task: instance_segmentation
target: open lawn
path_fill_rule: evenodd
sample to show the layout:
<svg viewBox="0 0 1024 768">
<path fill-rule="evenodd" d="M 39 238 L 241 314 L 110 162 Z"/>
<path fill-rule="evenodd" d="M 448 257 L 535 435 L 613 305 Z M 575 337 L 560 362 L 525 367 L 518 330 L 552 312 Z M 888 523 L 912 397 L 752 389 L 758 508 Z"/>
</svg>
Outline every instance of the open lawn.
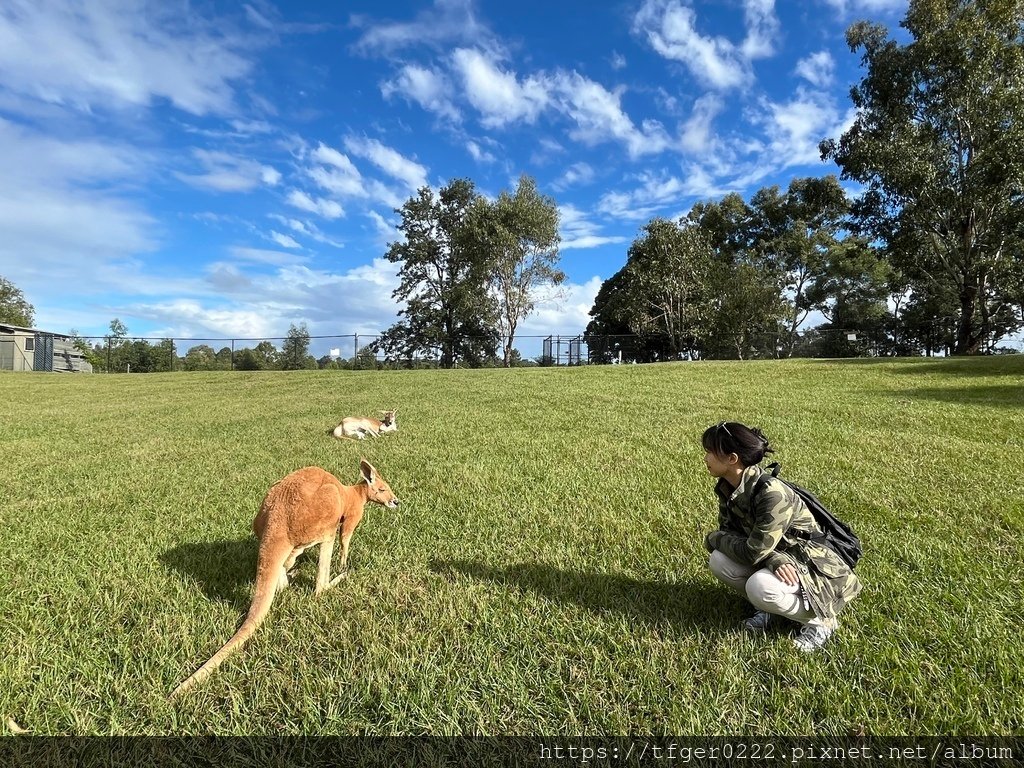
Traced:
<svg viewBox="0 0 1024 768">
<path fill-rule="evenodd" d="M 410 734 L 637 734 L 1020 734 L 1024 696 L 1024 355 L 981 359 L 723 362 L 561 369 L 381 372 L 210 373 L 146 375 L 0 374 L 0 542 L 3 558 L 0 598 L 0 714 L 39 734 Z M 785 476 L 811 488 L 862 536 L 867 552 L 857 569 L 866 585 L 831 645 L 817 655 L 802 655 L 785 635 L 750 639 L 736 629 L 749 610 L 707 571 L 703 535 L 716 525 L 716 507 L 699 440 L 702 429 L 723 418 L 761 426 L 776 445 Z M 268 487 L 293 469 L 314 463 L 355 484 L 360 455 L 371 460 L 403 501 L 398 511 L 371 506 L 353 540 L 350 578 L 322 597 L 313 597 L 316 551 L 300 558 L 299 574 L 253 639 L 187 698 L 170 704 L 166 694 L 229 639 L 248 609 L 257 553 L 251 522 Z M 342 416 L 398 406 L 399 433 L 362 443 L 334 440 L 325 434 Z"/>
</svg>

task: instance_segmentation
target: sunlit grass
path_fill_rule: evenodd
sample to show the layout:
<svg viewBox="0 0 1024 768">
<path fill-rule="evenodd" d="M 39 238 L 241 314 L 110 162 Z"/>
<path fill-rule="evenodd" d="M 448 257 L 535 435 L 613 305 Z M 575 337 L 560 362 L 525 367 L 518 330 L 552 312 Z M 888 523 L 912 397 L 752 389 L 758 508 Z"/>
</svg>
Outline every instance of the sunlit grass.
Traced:
<svg viewBox="0 0 1024 768">
<path fill-rule="evenodd" d="M 0 713 L 37 733 L 112 734 L 206 733 L 544 733 L 839 734 L 1020 733 L 1024 646 L 1020 636 L 1024 553 L 1024 356 L 968 360 L 712 363 L 507 371 L 329 372 L 66 376 L 23 374 L 0 375 L 0 449 L 5 458 L 0 509 L 4 581 L 0 596 Z M 864 593 L 845 615 L 835 642 L 818 655 L 802 656 L 784 635 L 752 640 L 736 630 L 748 610 L 708 573 L 702 540 L 717 514 L 698 439 L 705 426 L 725 418 L 757 424 L 774 440 L 785 475 L 814 489 L 865 540 Z M 352 545 L 352 574 L 336 590 L 314 598 L 315 554 L 304 558 L 292 588 L 281 594 L 255 638 L 186 699 L 169 704 L 166 694 L 231 636 L 248 607 L 257 554 L 251 521 L 268 486 L 297 467 L 316 463 L 354 484 L 360 455 L 374 463 L 403 501 L 399 511 L 370 507 Z M 366 443 L 333 440 L 324 433 L 343 415 L 399 407 L 399 433 Z"/>
</svg>

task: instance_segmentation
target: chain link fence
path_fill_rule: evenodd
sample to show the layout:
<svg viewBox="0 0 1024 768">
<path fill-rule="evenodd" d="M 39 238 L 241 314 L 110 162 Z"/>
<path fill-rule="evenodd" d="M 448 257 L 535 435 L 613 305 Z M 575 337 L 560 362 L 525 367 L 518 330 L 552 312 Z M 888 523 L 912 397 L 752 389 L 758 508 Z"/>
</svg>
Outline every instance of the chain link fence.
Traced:
<svg viewBox="0 0 1024 768">
<path fill-rule="evenodd" d="M 683 340 L 674 344 L 666 336 L 627 334 L 606 335 L 570 334 L 526 335 L 516 337 L 513 366 L 572 366 L 592 364 L 626 364 L 705 359 L 769 359 L 793 357 L 849 357 L 944 356 L 950 354 L 953 338 L 949 327 L 938 328 L 910 344 L 877 331 L 867 332 L 860 329 L 811 329 L 792 335 L 782 332 L 725 334 L 701 346 Z M 442 349 L 412 357 L 386 357 L 377 346 L 381 334 L 350 334 L 310 336 L 305 352 L 287 337 L 210 337 L 182 338 L 130 337 L 118 338 L 109 336 L 80 338 L 88 348 L 86 355 L 96 371 L 137 373 L 164 371 L 330 369 L 367 370 L 386 368 L 428 368 L 440 366 Z M 1024 345 L 1024 337 L 1020 335 L 985 341 L 980 349 L 985 354 L 1019 353 Z M 501 367 L 503 362 L 499 348 L 497 355 L 483 362 L 485 366 Z M 467 367 L 466 361 L 455 360 L 455 367 Z"/>
</svg>

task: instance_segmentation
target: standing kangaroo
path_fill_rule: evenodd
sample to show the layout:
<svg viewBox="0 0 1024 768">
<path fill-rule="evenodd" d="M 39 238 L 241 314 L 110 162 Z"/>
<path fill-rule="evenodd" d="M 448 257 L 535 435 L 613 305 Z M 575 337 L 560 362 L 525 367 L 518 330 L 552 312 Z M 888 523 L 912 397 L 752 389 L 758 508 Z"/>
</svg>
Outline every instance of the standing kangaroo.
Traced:
<svg viewBox="0 0 1024 768">
<path fill-rule="evenodd" d="M 288 586 L 290 572 L 300 554 L 309 548 L 320 544 L 319 563 L 315 591 L 316 595 L 333 587 L 347 575 L 347 562 L 350 540 L 363 515 L 364 505 L 369 501 L 391 508 L 397 507 L 399 502 L 389 485 L 367 461 L 360 460 L 361 482 L 354 486 L 343 485 L 334 475 L 318 467 L 307 467 L 291 473 L 270 488 L 253 523 L 253 529 L 259 541 L 254 597 L 245 620 L 234 636 L 201 667 L 171 693 L 173 699 L 209 677 L 218 666 L 253 635 L 268 613 L 276 592 Z M 341 572 L 331 580 L 330 569 L 335 540 L 340 529 L 342 550 Z"/>
<path fill-rule="evenodd" d="M 397 409 L 381 412 L 382 420 L 365 417 L 346 416 L 330 433 L 338 439 L 349 438 L 364 439 L 368 434 L 374 437 L 379 437 L 382 432 L 397 432 L 397 424 L 396 419 Z"/>
</svg>

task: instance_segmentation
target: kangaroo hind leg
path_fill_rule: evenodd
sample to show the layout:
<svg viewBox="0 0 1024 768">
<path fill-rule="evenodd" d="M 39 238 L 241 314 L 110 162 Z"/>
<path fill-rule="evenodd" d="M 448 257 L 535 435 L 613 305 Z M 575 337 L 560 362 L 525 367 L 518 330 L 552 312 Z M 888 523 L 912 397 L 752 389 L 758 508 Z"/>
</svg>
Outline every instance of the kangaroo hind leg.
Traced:
<svg viewBox="0 0 1024 768">
<path fill-rule="evenodd" d="M 338 579 L 330 580 L 330 570 L 336 534 L 332 533 L 320 543 L 319 560 L 315 594 L 319 594 L 328 589 L 336 586 Z"/>
</svg>

